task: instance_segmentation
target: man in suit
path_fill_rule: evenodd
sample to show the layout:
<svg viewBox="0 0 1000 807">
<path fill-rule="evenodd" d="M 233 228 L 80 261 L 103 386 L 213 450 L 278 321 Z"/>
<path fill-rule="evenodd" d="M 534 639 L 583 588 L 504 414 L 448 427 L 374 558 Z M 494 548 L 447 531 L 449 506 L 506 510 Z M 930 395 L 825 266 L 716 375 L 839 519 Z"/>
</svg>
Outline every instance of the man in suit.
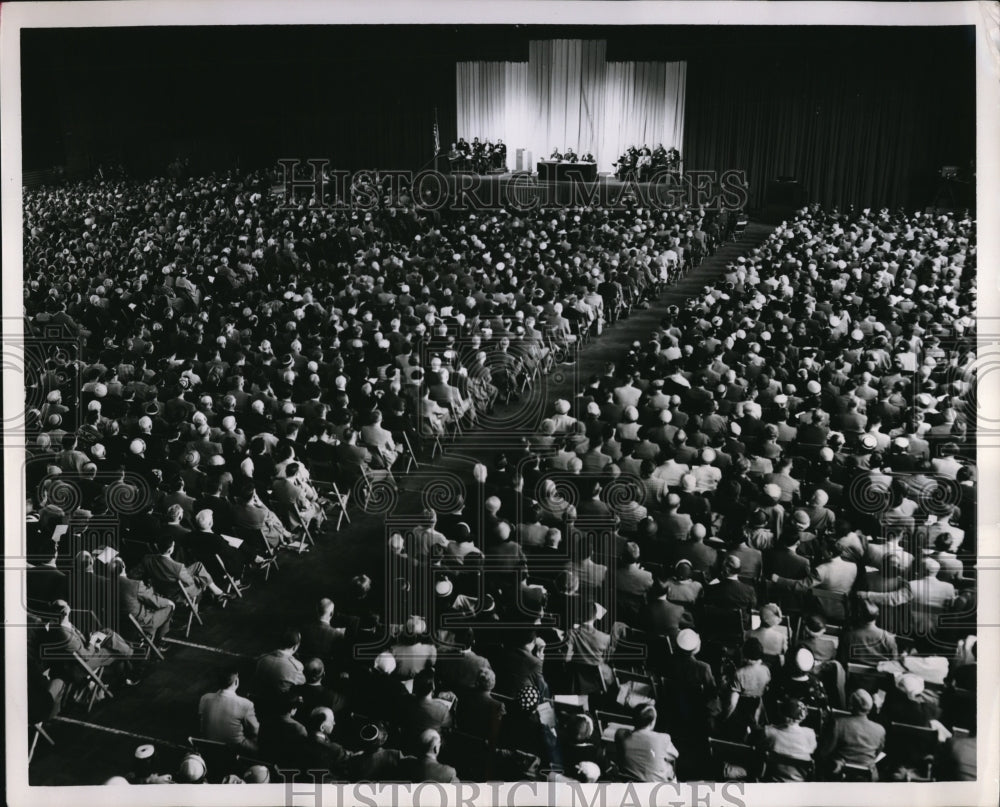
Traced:
<svg viewBox="0 0 1000 807">
<path fill-rule="evenodd" d="M 242 577 L 248 560 L 245 554 L 231 545 L 218 533 L 214 532 L 213 511 L 206 509 L 195 514 L 196 529 L 187 538 L 184 545 L 186 557 L 199 561 L 203 564 L 214 579 L 224 579 L 227 573 L 237 581 Z"/>
<path fill-rule="evenodd" d="M 649 602 L 643 610 L 640 621 L 644 628 L 652 633 L 668 636 L 671 640 L 676 637 L 680 630 L 694 626 L 692 617 L 684 607 L 667 600 L 667 588 L 657 586 L 651 593 Z"/>
<path fill-rule="evenodd" d="M 181 592 L 182 588 L 193 602 L 198 602 L 205 590 L 210 591 L 219 602 L 224 602 L 231 598 L 217 584 L 201 562 L 194 562 L 186 566 L 173 559 L 172 555 L 175 550 L 175 542 L 170 536 L 157 539 L 157 553 L 147 554 L 131 576 L 140 578 L 151 585 L 157 592 L 179 604 L 186 601 Z"/>
<path fill-rule="evenodd" d="M 279 696 L 287 693 L 293 688 L 306 682 L 302 662 L 295 657 L 301 642 L 301 634 L 296 630 L 286 630 L 282 636 L 278 647 L 258 659 L 255 672 L 255 692 L 263 698 L 274 700 Z"/>
<path fill-rule="evenodd" d="M 175 609 L 175 602 L 158 594 L 149 586 L 141 580 L 133 580 L 127 577 L 124 563 L 120 557 L 115 557 L 110 564 L 108 584 L 117 588 L 117 601 L 119 605 L 119 615 L 123 622 L 133 615 L 145 631 L 152 636 L 155 643 L 159 646 L 169 630 L 171 619 Z"/>
<path fill-rule="evenodd" d="M 220 675 L 220 687 L 218 691 L 204 694 L 199 701 L 199 714 L 202 736 L 207 739 L 222 742 L 241 751 L 252 754 L 257 751 L 257 737 L 260 729 L 253 702 L 237 694 L 240 682 L 238 671 L 234 669 L 225 669 Z"/>
<path fill-rule="evenodd" d="M 457 652 L 442 652 L 439 656 L 436 670 L 441 679 L 443 685 L 453 688 L 460 697 L 467 691 L 475 689 L 482 670 L 491 668 L 489 660 L 473 651 L 474 636 L 473 631 L 468 629 L 460 631 L 456 636 L 454 641 L 461 646 Z"/>
<path fill-rule="evenodd" d="M 881 661 L 895 661 L 899 655 L 895 636 L 876 625 L 880 612 L 879 607 L 872 602 L 864 602 L 861 607 L 861 624 L 850 631 L 840 639 L 838 650 L 839 659 L 844 666 L 851 662 L 874 665 Z"/>
<path fill-rule="evenodd" d="M 619 594 L 637 597 L 645 595 L 653 585 L 653 577 L 651 573 L 639 566 L 640 550 L 638 543 L 629 541 L 622 553 L 621 564 L 616 572 L 615 581 L 615 591 Z"/>
<path fill-rule="evenodd" d="M 723 562 L 722 571 L 722 577 L 717 583 L 707 586 L 705 596 L 707 603 L 720 608 L 750 610 L 756 606 L 756 593 L 753 587 L 743 582 L 739 578 L 742 566 L 739 558 L 733 555 L 728 555 Z"/>
<path fill-rule="evenodd" d="M 430 782 L 455 783 L 459 782 L 456 771 L 453 767 L 441 764 L 437 760 L 441 747 L 442 742 L 440 732 L 429 728 L 421 734 L 419 738 L 420 755 L 408 766 L 408 779 L 413 782 Z"/>
<path fill-rule="evenodd" d="M 808 559 L 797 553 L 800 533 L 795 530 L 784 532 L 779 539 L 777 545 L 766 551 L 763 557 L 763 564 L 765 575 L 776 574 L 780 577 L 792 580 L 805 580 L 810 575 L 810 564 Z"/>
<path fill-rule="evenodd" d="M 666 512 L 655 515 L 660 540 L 666 541 L 671 545 L 685 541 L 690 533 L 693 522 L 691 516 L 686 513 L 680 513 L 681 497 L 675 493 L 668 493 L 666 501 Z"/>
<path fill-rule="evenodd" d="M 322 598 L 317 605 L 316 612 L 316 618 L 303 627 L 301 633 L 301 653 L 303 657 L 310 658 L 315 657 L 329 663 L 339 656 L 339 650 L 345 641 L 346 627 L 333 627 L 332 622 L 335 611 L 335 603 L 328 598 Z"/>
<path fill-rule="evenodd" d="M 667 734 L 654 731 L 657 715 L 655 707 L 650 704 L 643 704 L 635 709 L 635 728 L 631 730 L 624 728 L 617 731 L 615 737 L 615 744 L 620 773 L 629 780 L 641 782 L 669 782 L 676 781 L 674 766 L 678 757 L 678 752 Z"/>
<path fill-rule="evenodd" d="M 304 665 L 305 683 L 292 688 L 291 693 L 300 700 L 296 713 L 296 718 L 305 725 L 310 715 L 318 708 L 325 708 L 335 712 L 345 704 L 341 695 L 324 685 L 325 666 L 322 660 L 318 658 L 309 658 Z"/>
</svg>

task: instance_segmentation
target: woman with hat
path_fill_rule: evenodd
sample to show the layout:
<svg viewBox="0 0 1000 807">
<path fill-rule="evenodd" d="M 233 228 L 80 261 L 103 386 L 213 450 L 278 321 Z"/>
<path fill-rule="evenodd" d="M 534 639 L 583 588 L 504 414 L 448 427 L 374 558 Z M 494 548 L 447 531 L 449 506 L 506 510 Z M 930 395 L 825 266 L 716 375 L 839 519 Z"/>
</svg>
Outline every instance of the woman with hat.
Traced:
<svg viewBox="0 0 1000 807">
<path fill-rule="evenodd" d="M 788 657 L 781 675 L 777 679 L 771 692 L 774 702 L 778 703 L 789 700 L 795 700 L 806 706 L 826 711 L 829 701 L 827 691 L 815 673 L 816 662 L 812 651 L 800 645 Z"/>
<path fill-rule="evenodd" d="M 874 707 L 873 697 L 864 689 L 860 688 L 852 691 L 847 700 L 849 716 L 838 716 L 829 726 L 822 739 L 817 756 L 829 765 L 829 772 L 835 775 L 842 773 L 845 765 L 867 769 L 870 773 L 872 782 L 878 780 L 876 764 L 885 744 L 886 731 L 884 727 L 870 719 L 869 715 Z"/>
</svg>

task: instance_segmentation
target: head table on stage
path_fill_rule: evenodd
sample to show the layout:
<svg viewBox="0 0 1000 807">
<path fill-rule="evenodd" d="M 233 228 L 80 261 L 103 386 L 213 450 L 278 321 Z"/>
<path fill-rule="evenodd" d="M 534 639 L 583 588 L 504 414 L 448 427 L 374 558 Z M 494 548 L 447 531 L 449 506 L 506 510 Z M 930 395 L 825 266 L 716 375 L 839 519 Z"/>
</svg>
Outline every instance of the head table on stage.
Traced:
<svg viewBox="0 0 1000 807">
<path fill-rule="evenodd" d="M 594 182 L 597 178 L 597 166 L 595 162 L 579 162 L 548 160 L 544 160 L 537 162 L 538 181 L 577 181 Z"/>
</svg>

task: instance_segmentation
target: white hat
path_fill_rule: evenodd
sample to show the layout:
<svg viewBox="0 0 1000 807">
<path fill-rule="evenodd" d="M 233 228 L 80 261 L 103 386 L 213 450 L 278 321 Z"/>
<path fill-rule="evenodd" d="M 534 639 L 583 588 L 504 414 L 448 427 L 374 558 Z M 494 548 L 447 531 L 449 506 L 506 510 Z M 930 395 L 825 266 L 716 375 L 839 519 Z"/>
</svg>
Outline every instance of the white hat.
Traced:
<svg viewBox="0 0 1000 807">
<path fill-rule="evenodd" d="M 569 413 L 570 409 L 570 404 L 567 400 L 563 399 L 558 399 L 555 403 L 555 409 L 557 413 L 561 414 L 565 414 Z"/>
<path fill-rule="evenodd" d="M 781 489 L 776 483 L 768 483 L 762 489 L 767 496 L 776 501 L 781 498 Z"/>
<path fill-rule="evenodd" d="M 871 451 L 877 447 L 877 439 L 872 433 L 866 433 L 861 436 L 859 443 L 863 449 Z"/>
<path fill-rule="evenodd" d="M 599 405 L 595 402 L 590 402 L 587 407 L 587 413 L 591 415 L 600 416 L 601 412 Z"/>
<path fill-rule="evenodd" d="M 676 641 L 677 647 L 681 650 L 687 652 L 695 652 L 699 648 L 701 643 L 699 634 L 693 630 L 689 629 L 684 629 L 678 633 Z"/>
<path fill-rule="evenodd" d="M 131 441 L 129 448 L 132 453 L 137 455 L 142 453 L 146 450 L 146 445 L 144 441 L 140 438 L 136 438 Z"/>
</svg>

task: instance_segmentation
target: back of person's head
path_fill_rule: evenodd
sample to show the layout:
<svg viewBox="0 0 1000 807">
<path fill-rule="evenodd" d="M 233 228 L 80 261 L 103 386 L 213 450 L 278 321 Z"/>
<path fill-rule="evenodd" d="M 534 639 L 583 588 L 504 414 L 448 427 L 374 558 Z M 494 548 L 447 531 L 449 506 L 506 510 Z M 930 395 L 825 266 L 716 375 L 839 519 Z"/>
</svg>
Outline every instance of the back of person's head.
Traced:
<svg viewBox="0 0 1000 807">
<path fill-rule="evenodd" d="M 847 706 L 849 711 L 854 715 L 865 715 L 869 714 L 874 705 L 873 699 L 869 692 L 862 688 L 858 688 L 848 695 Z"/>
<path fill-rule="evenodd" d="M 441 736 L 435 729 L 427 729 L 420 735 L 419 742 L 419 747 L 422 753 L 427 754 L 435 754 L 440 750 L 441 742 Z"/>
<path fill-rule="evenodd" d="M 652 726 L 656 723 L 657 715 L 656 709 L 652 704 L 646 703 L 637 706 L 634 711 L 634 722 L 636 729 L 643 729 Z"/>
<path fill-rule="evenodd" d="M 743 659 L 750 661 L 761 660 L 764 656 L 762 643 L 756 637 L 752 637 L 745 640 L 743 644 L 742 651 Z"/>
<path fill-rule="evenodd" d="M 239 682 L 239 671 L 234 667 L 228 667 L 220 670 L 218 678 L 220 689 L 228 689 Z"/>
<path fill-rule="evenodd" d="M 622 561 L 624 565 L 628 565 L 638 562 L 640 555 L 640 549 L 638 544 L 633 541 L 629 541 L 625 545 L 622 551 Z"/>
<path fill-rule="evenodd" d="M 301 641 L 301 635 L 299 631 L 293 628 L 289 628 L 282 632 L 279 645 L 281 649 L 289 649 L 298 647 Z"/>
<path fill-rule="evenodd" d="M 412 690 L 414 697 L 421 698 L 433 693 L 435 686 L 435 682 L 433 670 L 425 669 L 418 673 L 413 680 L 413 688 Z"/>
<path fill-rule="evenodd" d="M 478 671 L 476 682 L 476 689 L 485 692 L 491 692 L 494 688 L 496 683 L 496 679 L 494 671 L 488 667 L 483 667 Z"/>
<path fill-rule="evenodd" d="M 805 627 L 810 633 L 817 634 L 821 634 L 825 632 L 826 626 L 825 621 L 821 615 L 817 614 L 810 614 L 805 621 Z"/>
<path fill-rule="evenodd" d="M 593 737 L 594 729 L 594 723 L 590 716 L 586 714 L 574 714 L 569 721 L 569 736 L 577 743 L 582 743 L 586 742 Z"/>
<path fill-rule="evenodd" d="M 325 674 L 325 666 L 322 660 L 318 658 L 313 658 L 308 660 L 304 666 L 304 673 L 307 683 L 316 683 L 322 681 Z"/>
</svg>

